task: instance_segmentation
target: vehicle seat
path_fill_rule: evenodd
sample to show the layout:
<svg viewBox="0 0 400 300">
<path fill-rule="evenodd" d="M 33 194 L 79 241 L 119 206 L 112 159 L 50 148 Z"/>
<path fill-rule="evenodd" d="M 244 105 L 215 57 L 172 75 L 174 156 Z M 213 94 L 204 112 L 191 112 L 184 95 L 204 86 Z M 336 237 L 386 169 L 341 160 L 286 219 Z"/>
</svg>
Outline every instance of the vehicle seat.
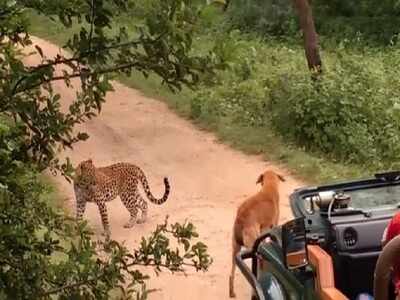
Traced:
<svg viewBox="0 0 400 300">
<path fill-rule="evenodd" d="M 315 288 L 316 292 L 322 300 L 349 300 L 346 296 L 335 287 L 334 274 L 332 259 L 330 255 L 317 245 L 308 245 L 307 247 L 309 260 L 310 264 L 315 268 L 316 275 L 315 282 Z"/>
</svg>

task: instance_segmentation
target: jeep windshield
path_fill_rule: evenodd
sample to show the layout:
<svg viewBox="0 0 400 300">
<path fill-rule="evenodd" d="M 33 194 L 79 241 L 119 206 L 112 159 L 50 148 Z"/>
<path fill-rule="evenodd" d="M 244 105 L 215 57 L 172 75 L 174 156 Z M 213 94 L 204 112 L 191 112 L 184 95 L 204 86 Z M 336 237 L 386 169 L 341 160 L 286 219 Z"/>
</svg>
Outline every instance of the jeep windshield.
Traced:
<svg viewBox="0 0 400 300">
<path fill-rule="evenodd" d="M 386 206 L 397 206 L 400 202 L 400 185 L 392 185 L 388 186 L 379 187 L 364 189 L 349 191 L 345 192 L 351 196 L 351 201 L 349 206 L 358 209 L 369 209 L 380 208 Z"/>
<path fill-rule="evenodd" d="M 297 216 L 307 214 L 311 214 L 319 209 L 318 205 L 313 205 L 313 199 L 318 198 L 320 194 L 332 192 L 333 193 L 338 193 L 342 192 L 351 197 L 347 210 L 338 210 L 336 213 L 340 215 L 345 214 L 378 210 L 395 209 L 400 203 L 400 176 L 385 177 L 385 174 L 392 174 L 391 172 L 382 174 L 376 174 L 375 178 L 371 179 L 345 182 L 335 184 L 304 188 L 296 190 L 291 196 L 291 204 L 293 212 Z"/>
</svg>

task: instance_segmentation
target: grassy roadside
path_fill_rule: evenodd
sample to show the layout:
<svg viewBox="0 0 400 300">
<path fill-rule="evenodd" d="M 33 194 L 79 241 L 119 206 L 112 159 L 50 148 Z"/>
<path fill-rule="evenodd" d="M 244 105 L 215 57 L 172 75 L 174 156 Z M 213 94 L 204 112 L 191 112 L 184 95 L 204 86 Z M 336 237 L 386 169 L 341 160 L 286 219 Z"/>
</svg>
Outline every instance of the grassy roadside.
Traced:
<svg viewBox="0 0 400 300">
<path fill-rule="evenodd" d="M 365 167 L 357 165 L 349 165 L 342 163 L 336 163 L 326 159 L 321 155 L 309 153 L 298 147 L 284 142 L 280 137 L 276 135 L 273 129 L 263 126 L 247 126 L 232 119 L 222 118 L 215 122 L 211 122 L 206 118 L 199 118 L 195 119 L 191 118 L 191 108 L 190 101 L 194 96 L 194 92 L 189 90 L 184 90 L 178 94 L 174 94 L 161 84 L 160 80 L 154 76 L 150 76 L 147 80 L 140 73 L 135 73 L 130 77 L 120 77 L 116 79 L 128 86 L 141 90 L 145 95 L 159 99 L 165 102 L 182 117 L 189 118 L 201 129 L 210 130 L 215 133 L 221 141 L 237 149 L 250 154 L 260 154 L 266 159 L 285 166 L 290 170 L 299 178 L 309 183 L 319 183 L 361 177 L 369 177 L 373 172 Z M 74 29 L 66 30 L 61 26 L 47 19 L 33 14 L 30 18 L 32 25 L 32 31 L 35 35 L 60 45 L 63 44 Z"/>
<path fill-rule="evenodd" d="M 39 181 L 44 187 L 44 191 L 40 196 L 42 200 L 46 202 L 51 208 L 57 212 L 61 212 L 68 213 L 67 208 L 63 202 L 63 198 L 59 190 L 57 189 L 53 179 L 52 180 L 52 175 L 46 174 L 38 174 Z M 64 261 L 67 258 L 65 254 L 60 252 L 55 252 L 51 257 L 52 262 L 56 263 Z M 69 248 L 69 242 L 60 237 L 58 237 L 60 240 L 60 245 L 65 248 Z M 41 235 L 45 230 L 39 231 L 37 235 Z"/>
<path fill-rule="evenodd" d="M 64 204 L 63 202 L 63 198 L 59 191 L 56 187 L 53 180 L 52 175 L 48 174 L 41 174 L 40 173 L 39 178 L 40 183 L 44 185 L 45 190 L 43 194 L 41 196 L 44 201 L 48 203 L 53 208 L 57 210 L 63 209 L 64 210 L 66 209 Z"/>
</svg>

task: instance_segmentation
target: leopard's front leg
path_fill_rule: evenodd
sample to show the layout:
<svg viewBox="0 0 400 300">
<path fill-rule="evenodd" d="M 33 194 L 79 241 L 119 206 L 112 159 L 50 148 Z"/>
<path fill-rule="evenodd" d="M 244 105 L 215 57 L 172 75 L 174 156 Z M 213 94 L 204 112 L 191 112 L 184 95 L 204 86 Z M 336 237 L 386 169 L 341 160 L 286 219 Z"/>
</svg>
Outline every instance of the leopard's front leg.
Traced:
<svg viewBox="0 0 400 300">
<path fill-rule="evenodd" d="M 79 185 L 74 184 L 74 190 L 76 201 L 76 219 L 80 222 L 85 211 L 87 200 L 83 189 L 78 186 Z"/>
<path fill-rule="evenodd" d="M 110 226 L 109 224 L 107 210 L 105 202 L 97 202 L 103 226 L 104 230 L 104 234 L 108 239 L 110 236 Z"/>
</svg>

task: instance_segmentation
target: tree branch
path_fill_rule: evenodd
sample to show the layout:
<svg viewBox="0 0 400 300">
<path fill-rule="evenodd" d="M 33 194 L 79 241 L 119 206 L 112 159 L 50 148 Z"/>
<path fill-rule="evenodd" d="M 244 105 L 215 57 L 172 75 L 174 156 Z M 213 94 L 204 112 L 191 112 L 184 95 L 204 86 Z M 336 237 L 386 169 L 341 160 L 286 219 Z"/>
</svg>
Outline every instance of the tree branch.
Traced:
<svg viewBox="0 0 400 300">
<path fill-rule="evenodd" d="M 94 25 L 95 9 L 95 5 L 94 0 L 91 0 L 91 20 L 89 36 L 89 47 L 88 45 L 89 51 L 91 51 L 92 41 L 92 40 Z"/>
<path fill-rule="evenodd" d="M 73 62 L 80 62 L 84 58 L 92 54 L 96 53 L 124 47 L 129 46 L 138 45 L 144 42 L 139 40 L 135 40 L 123 43 L 112 45 L 105 47 L 97 49 L 88 50 L 81 53 L 77 56 L 67 59 L 59 60 L 55 59 L 55 60 L 45 64 L 43 64 L 33 67 L 29 70 L 29 74 L 33 74 L 37 71 L 47 67 L 54 66 L 62 64 L 67 64 Z M 22 77 L 17 81 L 12 90 L 11 95 L 12 96 L 20 92 L 21 91 L 17 91 L 18 86 L 26 79 L 29 78 L 29 75 Z M 157 42 L 161 37 L 167 33 L 165 31 L 155 39 L 150 42 L 151 43 Z M 6 79 L 5 77 L 1 79 Z M 24 91 L 28 89 L 24 89 Z"/>
<path fill-rule="evenodd" d="M 43 293 L 42 292 L 42 297 L 48 296 L 59 292 L 64 290 L 74 288 L 97 280 L 101 278 L 103 276 L 99 276 L 92 279 L 84 280 L 82 281 L 66 285 L 56 288 L 49 290 Z"/>
<path fill-rule="evenodd" d="M 148 263 L 136 261 L 126 265 L 128 266 L 126 267 L 139 266 L 140 266 L 159 267 L 167 269 L 173 272 L 174 271 L 186 273 L 184 269 L 181 266 L 193 267 L 197 267 L 195 266 L 197 265 L 193 264 L 182 262 L 179 267 L 178 267 L 175 269 L 171 269 L 171 266 L 163 263 L 158 263 L 150 262 Z"/>
<path fill-rule="evenodd" d="M 43 80 L 41 82 L 25 87 L 22 89 L 14 92 L 14 95 L 29 90 L 39 87 L 43 84 L 52 82 L 57 81 L 79 77 L 83 75 L 85 73 L 81 72 L 70 74 L 66 76 L 56 76 L 49 79 Z M 92 72 L 88 72 L 85 74 L 86 76 L 99 75 L 103 74 L 110 73 L 126 69 L 128 69 L 136 67 L 141 66 L 141 64 L 137 62 L 132 62 L 134 63 L 129 63 L 121 65 L 108 68 L 101 69 L 97 71 Z"/>
<path fill-rule="evenodd" d="M 28 72 L 31 73 L 46 67 L 53 66 L 61 64 L 66 64 L 70 62 L 79 61 L 85 58 L 91 54 L 97 54 L 95 53 L 111 50 L 128 46 L 131 46 L 144 44 L 144 42 L 151 43 L 149 44 L 154 43 L 159 41 L 167 32 L 165 31 L 162 33 L 154 39 L 147 39 L 146 41 L 140 40 L 134 40 L 123 43 L 116 44 L 100 48 L 92 49 L 85 51 L 84 51 L 77 56 L 72 57 L 72 58 L 60 60 L 55 60 L 46 64 L 42 64 L 38 66 L 31 68 L 33 69 Z"/>
</svg>

